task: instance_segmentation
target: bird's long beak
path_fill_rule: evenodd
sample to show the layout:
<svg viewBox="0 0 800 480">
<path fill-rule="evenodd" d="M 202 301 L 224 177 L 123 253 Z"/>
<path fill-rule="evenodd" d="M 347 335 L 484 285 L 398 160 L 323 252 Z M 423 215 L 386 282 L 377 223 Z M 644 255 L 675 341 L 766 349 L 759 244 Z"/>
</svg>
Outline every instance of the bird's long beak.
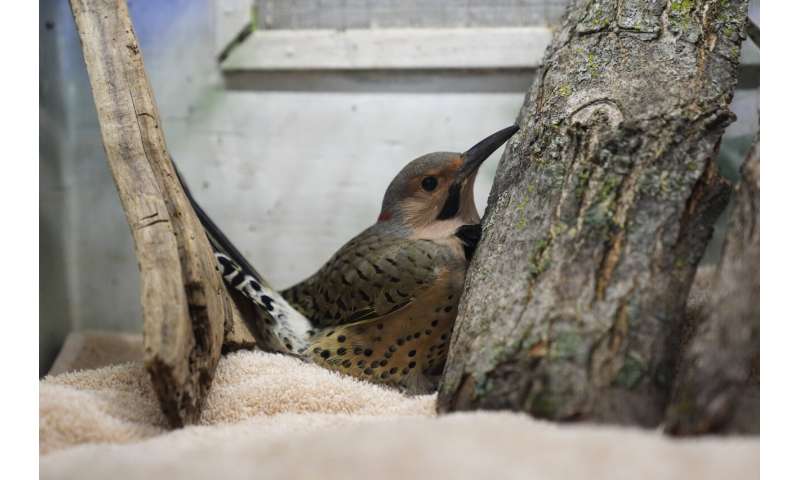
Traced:
<svg viewBox="0 0 800 480">
<path fill-rule="evenodd" d="M 464 158 L 464 162 L 457 174 L 457 180 L 459 183 L 465 180 L 474 174 L 485 160 L 519 130 L 519 126 L 513 125 L 492 134 L 472 147 L 463 154 Z"/>
<path fill-rule="evenodd" d="M 479 219 L 475 209 L 472 191 L 474 176 L 483 162 L 497 149 L 519 130 L 518 126 L 514 125 L 496 132 L 478 143 L 462 154 L 464 162 L 456 173 L 454 180 L 450 185 L 447 198 L 437 218 L 439 220 L 445 220 L 453 218 L 461 211 L 464 204 L 470 206 L 473 216 Z"/>
</svg>

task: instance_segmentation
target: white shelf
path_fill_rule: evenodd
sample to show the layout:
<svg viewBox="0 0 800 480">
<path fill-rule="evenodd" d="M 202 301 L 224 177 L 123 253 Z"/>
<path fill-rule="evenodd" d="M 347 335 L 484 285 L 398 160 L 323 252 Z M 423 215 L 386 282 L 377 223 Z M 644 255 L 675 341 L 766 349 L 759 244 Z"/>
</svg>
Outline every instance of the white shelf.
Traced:
<svg viewBox="0 0 800 480">
<path fill-rule="evenodd" d="M 251 71 L 296 71 L 319 70 L 343 71 L 358 70 L 485 70 L 530 69 L 538 66 L 551 39 L 551 30 L 543 27 L 517 27 L 513 28 L 356 29 L 352 30 L 259 30 L 247 37 L 242 44 L 233 49 L 221 66 L 224 72 Z"/>
</svg>

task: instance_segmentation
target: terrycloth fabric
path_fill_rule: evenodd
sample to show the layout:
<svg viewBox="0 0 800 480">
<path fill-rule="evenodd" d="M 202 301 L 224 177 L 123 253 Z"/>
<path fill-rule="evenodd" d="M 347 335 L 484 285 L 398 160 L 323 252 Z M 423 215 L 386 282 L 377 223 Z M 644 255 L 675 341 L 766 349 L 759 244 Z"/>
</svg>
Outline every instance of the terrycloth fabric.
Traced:
<svg viewBox="0 0 800 480">
<path fill-rule="evenodd" d="M 49 375 L 55 375 L 72 371 L 101 368 L 106 366 L 128 362 L 139 361 L 143 358 L 143 337 L 141 333 L 136 334 L 104 331 L 93 331 L 89 330 L 70 333 L 49 371 Z"/>
<path fill-rule="evenodd" d="M 306 364 L 287 356 L 257 352 L 241 352 L 223 357 L 217 368 L 216 375 L 200 420 L 201 425 L 217 425 L 234 423 L 260 416 L 288 413 L 303 414 L 336 414 L 349 416 L 431 416 L 435 413 L 433 396 L 407 397 L 397 392 L 371 384 L 352 380 L 314 365 Z M 140 363 L 127 364 L 64 374 L 45 378 L 40 385 L 40 453 L 47 453 L 88 442 L 124 443 L 146 439 L 167 432 L 167 426 L 146 372 Z"/>
<path fill-rule="evenodd" d="M 434 396 L 408 397 L 383 388 L 344 377 L 288 357 L 258 352 L 241 352 L 222 359 L 199 426 L 168 432 L 142 365 L 134 363 L 49 377 L 40 383 L 40 479 L 215 478 L 396 478 L 653 479 L 758 479 L 759 443 L 757 439 L 670 440 L 654 432 L 609 427 L 557 425 L 510 413 L 476 413 L 434 416 Z"/>
</svg>

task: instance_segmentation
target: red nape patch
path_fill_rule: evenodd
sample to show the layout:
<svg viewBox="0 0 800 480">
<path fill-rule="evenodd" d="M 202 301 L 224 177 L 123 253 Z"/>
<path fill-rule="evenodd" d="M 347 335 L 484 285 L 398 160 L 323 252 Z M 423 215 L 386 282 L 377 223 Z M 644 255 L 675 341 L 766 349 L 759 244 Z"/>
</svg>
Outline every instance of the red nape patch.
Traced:
<svg viewBox="0 0 800 480">
<path fill-rule="evenodd" d="M 378 218 L 379 223 L 380 222 L 389 220 L 392 216 L 390 212 L 386 211 L 382 212 L 381 212 Z"/>
</svg>

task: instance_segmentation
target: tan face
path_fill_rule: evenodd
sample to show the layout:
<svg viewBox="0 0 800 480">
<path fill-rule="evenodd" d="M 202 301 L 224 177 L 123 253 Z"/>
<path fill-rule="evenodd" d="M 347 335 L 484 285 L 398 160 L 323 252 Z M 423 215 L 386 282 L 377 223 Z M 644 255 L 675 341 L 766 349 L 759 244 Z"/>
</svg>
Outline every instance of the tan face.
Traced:
<svg viewBox="0 0 800 480">
<path fill-rule="evenodd" d="M 405 186 L 405 194 L 400 206 L 406 224 L 416 229 L 425 227 L 438 222 L 444 222 L 459 218 L 475 210 L 472 190 L 471 186 L 474 181 L 474 175 L 467 181 L 456 184 L 458 171 L 463 166 L 464 160 L 463 155 L 455 154 L 437 168 L 429 168 L 409 178 Z M 477 212 L 473 215 L 467 215 L 471 221 L 478 222 Z M 447 215 L 446 208 L 452 209 L 457 208 L 455 215 Z M 459 193 L 455 194 L 451 189 L 457 189 Z M 457 206 L 453 204 L 454 200 L 458 202 Z"/>
<path fill-rule="evenodd" d="M 460 225 L 480 223 L 480 218 L 476 209 L 473 188 L 477 171 L 467 177 L 458 174 L 464 163 L 464 155 L 455 153 L 430 166 L 404 179 L 403 190 L 398 204 L 403 223 L 417 232 L 416 238 L 438 238 L 451 235 Z"/>
<path fill-rule="evenodd" d="M 463 153 L 445 152 L 436 152 L 417 158 L 401 170 L 387 189 L 378 221 L 398 223 L 411 229 L 415 238 L 438 239 L 454 234 L 458 227 L 467 224 L 476 224 L 480 221 L 474 201 L 473 184 L 479 168 L 483 161 L 518 130 L 517 126 L 512 126 L 491 135 Z"/>
</svg>

